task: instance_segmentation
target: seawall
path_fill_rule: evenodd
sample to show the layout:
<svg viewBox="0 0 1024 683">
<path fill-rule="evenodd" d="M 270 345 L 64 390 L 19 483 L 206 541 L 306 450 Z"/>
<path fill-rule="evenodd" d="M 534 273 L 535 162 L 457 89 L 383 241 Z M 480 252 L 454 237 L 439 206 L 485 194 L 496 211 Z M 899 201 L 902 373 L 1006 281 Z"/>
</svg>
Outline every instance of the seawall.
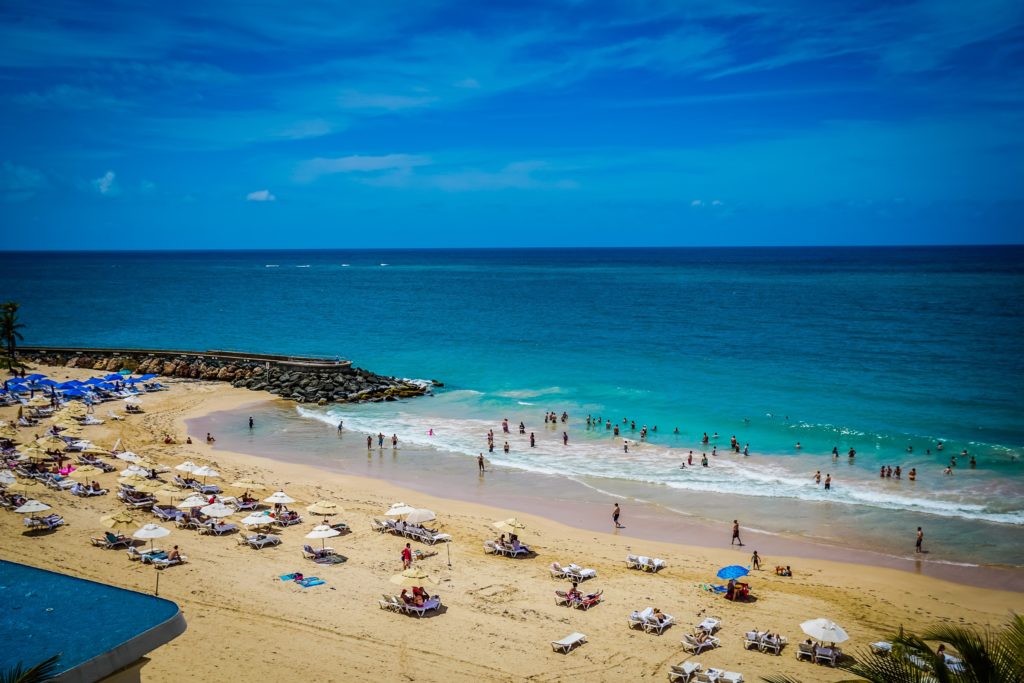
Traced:
<svg viewBox="0 0 1024 683">
<path fill-rule="evenodd" d="M 170 377 L 229 382 L 234 386 L 267 391 L 283 398 L 303 403 L 355 403 L 389 401 L 423 395 L 430 392 L 432 384 L 380 375 L 353 366 L 351 361 L 318 357 L 290 356 L 224 351 L 202 351 L 24 346 L 18 349 L 20 359 L 47 365 L 83 368 L 112 372 L 128 369 L 138 374 L 154 374 Z"/>
</svg>

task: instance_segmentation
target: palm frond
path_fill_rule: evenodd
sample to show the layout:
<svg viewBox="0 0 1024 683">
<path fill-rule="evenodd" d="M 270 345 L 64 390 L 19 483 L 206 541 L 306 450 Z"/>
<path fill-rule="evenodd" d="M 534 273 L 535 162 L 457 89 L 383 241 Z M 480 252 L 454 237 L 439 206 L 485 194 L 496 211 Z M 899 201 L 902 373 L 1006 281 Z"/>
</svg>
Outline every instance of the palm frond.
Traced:
<svg viewBox="0 0 1024 683">
<path fill-rule="evenodd" d="M 20 663 L 8 669 L 0 671 L 0 683 L 41 683 L 52 680 L 58 672 L 58 662 L 61 655 L 57 654 L 27 669 Z"/>
</svg>

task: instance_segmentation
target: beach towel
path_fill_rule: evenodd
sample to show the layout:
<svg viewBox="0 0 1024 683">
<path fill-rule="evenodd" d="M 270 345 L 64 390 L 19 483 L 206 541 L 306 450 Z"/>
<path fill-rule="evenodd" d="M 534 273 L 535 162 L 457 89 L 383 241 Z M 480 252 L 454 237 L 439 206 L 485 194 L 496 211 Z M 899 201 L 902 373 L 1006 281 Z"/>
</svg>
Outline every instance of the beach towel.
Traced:
<svg viewBox="0 0 1024 683">
<path fill-rule="evenodd" d="M 314 562 L 323 565 L 333 565 L 343 563 L 347 561 L 347 557 L 335 554 L 315 559 Z"/>
<path fill-rule="evenodd" d="M 700 584 L 700 588 L 705 591 L 714 593 L 719 594 L 723 594 L 727 592 L 727 587 L 720 585 L 713 585 L 705 583 Z"/>
<path fill-rule="evenodd" d="M 292 573 L 283 575 L 278 578 L 283 581 L 291 581 L 305 588 L 326 584 L 326 582 L 318 577 L 305 577 L 301 579 L 295 578 L 301 574 L 299 573 Z"/>
</svg>

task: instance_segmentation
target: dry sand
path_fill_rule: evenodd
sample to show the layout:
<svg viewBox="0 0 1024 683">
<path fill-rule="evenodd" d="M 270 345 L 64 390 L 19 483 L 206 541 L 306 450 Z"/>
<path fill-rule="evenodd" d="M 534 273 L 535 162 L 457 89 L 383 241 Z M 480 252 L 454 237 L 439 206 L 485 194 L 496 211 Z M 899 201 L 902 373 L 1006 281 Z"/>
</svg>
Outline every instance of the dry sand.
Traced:
<svg viewBox="0 0 1024 683">
<path fill-rule="evenodd" d="M 179 603 L 190 626 L 184 635 L 153 653 L 143 675 L 150 681 L 214 680 L 427 681 L 497 680 L 582 681 L 667 679 L 668 666 L 690 658 L 709 666 L 742 672 L 748 681 L 769 673 L 787 673 L 809 681 L 836 681 L 850 675 L 794 660 L 800 622 L 823 615 L 834 620 L 851 633 L 844 649 L 851 653 L 903 625 L 915 629 L 946 621 L 980 626 L 1002 622 L 1010 609 L 1022 607 L 1021 594 L 959 585 L 897 570 L 773 556 L 772 566 L 751 576 L 756 602 L 735 604 L 697 588 L 719 566 L 736 563 L 737 554 L 728 550 L 642 541 L 574 528 L 523 513 L 427 496 L 374 480 L 208 448 L 204 443 L 183 446 L 186 418 L 251 402 L 261 395 L 217 383 L 180 382 L 169 391 L 144 398 L 145 414 L 85 429 L 83 436 L 108 449 L 119 436 L 130 449 L 173 467 L 186 459 L 211 464 L 222 473 L 221 485 L 244 477 L 257 479 L 300 500 L 293 510 L 320 498 L 338 502 L 353 533 L 330 541 L 349 561 L 325 568 L 300 557 L 305 535 L 317 518 L 283 531 L 284 544 L 259 551 L 237 545 L 237 536 L 215 537 L 175 529 L 165 545 L 179 544 L 190 563 L 160 572 L 160 595 Z M 38 496 L 66 518 L 68 525 L 51 534 L 24 534 L 20 514 L 0 513 L 1 558 L 152 593 L 157 570 L 128 560 L 124 552 L 91 547 L 88 537 L 100 534 L 99 516 L 122 507 L 113 495 L 84 499 L 47 489 Z M 444 611 L 421 620 L 380 610 L 376 600 L 394 588 L 387 579 L 402 569 L 399 554 L 406 540 L 370 531 L 370 520 L 396 501 L 432 509 L 455 542 L 430 548 L 414 542 L 412 547 L 439 553 L 420 562 L 439 582 L 428 589 L 443 597 Z M 587 612 L 555 606 L 554 591 L 568 586 L 549 577 L 550 562 L 576 562 L 599 572 L 581 588 L 604 591 L 605 601 Z M 520 538 L 539 553 L 535 558 L 515 560 L 484 554 L 481 542 L 496 535 L 491 522 L 515 515 L 528 525 Z M 681 647 L 681 636 L 708 614 L 722 618 L 721 648 L 691 658 Z M 627 628 L 629 612 L 655 605 L 677 619 L 660 637 Z M 791 641 L 780 657 L 742 649 L 743 633 L 753 628 L 780 632 Z M 669 567 L 655 576 L 625 568 L 627 553 L 662 557 Z M 586 633 L 589 643 L 567 655 L 553 653 L 549 642 L 575 631 Z M 327 585 L 305 589 L 275 577 L 296 571 L 325 578 Z M 90 376 L 89 371 L 43 367 L 38 370 L 56 378 Z M 770 569 L 777 563 L 793 565 L 795 577 L 777 577 Z M 116 489 L 116 472 L 98 477 L 105 488 Z M 0 419 L 10 420 L 17 409 L 3 408 Z M 114 405 L 107 403 L 96 409 L 102 419 Z M 164 434 L 174 435 L 178 445 L 163 445 Z M 140 524 L 156 520 L 148 513 L 139 513 Z"/>
</svg>

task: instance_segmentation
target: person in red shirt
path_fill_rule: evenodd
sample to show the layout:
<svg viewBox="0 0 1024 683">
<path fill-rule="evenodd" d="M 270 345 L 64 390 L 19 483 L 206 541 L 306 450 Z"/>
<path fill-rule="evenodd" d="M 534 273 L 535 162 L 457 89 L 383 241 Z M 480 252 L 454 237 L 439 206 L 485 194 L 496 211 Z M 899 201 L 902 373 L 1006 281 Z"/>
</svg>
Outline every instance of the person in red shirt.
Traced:
<svg viewBox="0 0 1024 683">
<path fill-rule="evenodd" d="M 406 543 L 405 547 L 402 549 L 401 556 L 403 564 L 403 569 L 407 569 L 411 567 L 412 563 L 412 554 L 411 547 L 410 543 Z"/>
</svg>

